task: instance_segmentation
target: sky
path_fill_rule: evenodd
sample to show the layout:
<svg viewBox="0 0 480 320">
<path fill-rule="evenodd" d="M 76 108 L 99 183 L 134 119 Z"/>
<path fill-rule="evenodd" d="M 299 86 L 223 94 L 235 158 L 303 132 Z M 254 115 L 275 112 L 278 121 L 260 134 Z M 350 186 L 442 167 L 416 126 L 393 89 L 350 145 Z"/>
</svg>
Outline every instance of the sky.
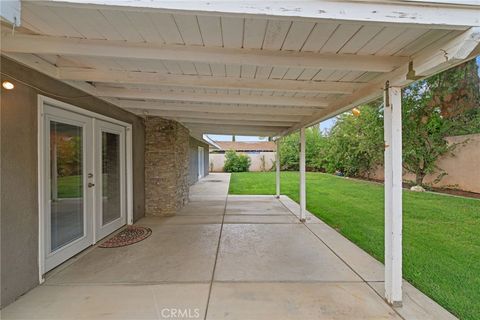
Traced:
<svg viewBox="0 0 480 320">
<path fill-rule="evenodd" d="M 236 136 L 236 141 L 266 141 L 268 137 L 248 136 Z M 320 123 L 320 127 L 321 131 L 329 130 L 334 125 L 336 120 L 335 118 L 332 118 L 327 120 Z M 232 141 L 232 136 L 230 135 L 208 135 L 212 140 L 217 141 Z M 476 57 L 477 65 L 479 65 L 478 72 L 480 77 L 480 56 Z"/>
<path fill-rule="evenodd" d="M 479 77 L 480 75 L 480 57 L 479 55 L 476 59 L 477 65 L 479 66 L 478 71 Z"/>
</svg>

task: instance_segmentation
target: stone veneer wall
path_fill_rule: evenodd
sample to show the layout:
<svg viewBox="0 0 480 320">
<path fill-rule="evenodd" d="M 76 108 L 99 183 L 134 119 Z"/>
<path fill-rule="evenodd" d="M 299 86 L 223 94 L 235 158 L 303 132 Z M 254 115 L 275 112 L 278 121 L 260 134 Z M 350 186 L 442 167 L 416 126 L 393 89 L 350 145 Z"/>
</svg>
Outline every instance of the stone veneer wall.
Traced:
<svg viewBox="0 0 480 320">
<path fill-rule="evenodd" d="M 149 116 L 145 118 L 145 212 L 147 216 L 172 216 L 188 202 L 189 190 L 189 141 L 190 137 L 188 129 L 176 121 L 168 120 L 159 117 Z"/>
</svg>

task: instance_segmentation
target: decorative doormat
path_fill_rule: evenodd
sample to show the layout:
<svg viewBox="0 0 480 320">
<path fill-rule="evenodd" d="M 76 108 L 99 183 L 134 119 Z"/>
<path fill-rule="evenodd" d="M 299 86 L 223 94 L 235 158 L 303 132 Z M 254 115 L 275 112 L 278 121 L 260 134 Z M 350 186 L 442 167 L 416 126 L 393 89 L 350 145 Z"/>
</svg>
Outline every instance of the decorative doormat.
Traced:
<svg viewBox="0 0 480 320">
<path fill-rule="evenodd" d="M 147 238 L 152 234 L 152 230 L 150 228 L 138 226 L 129 226 L 124 230 L 123 230 L 111 238 L 99 245 L 100 248 L 112 248 L 121 247 L 133 244 L 141 241 Z"/>
</svg>

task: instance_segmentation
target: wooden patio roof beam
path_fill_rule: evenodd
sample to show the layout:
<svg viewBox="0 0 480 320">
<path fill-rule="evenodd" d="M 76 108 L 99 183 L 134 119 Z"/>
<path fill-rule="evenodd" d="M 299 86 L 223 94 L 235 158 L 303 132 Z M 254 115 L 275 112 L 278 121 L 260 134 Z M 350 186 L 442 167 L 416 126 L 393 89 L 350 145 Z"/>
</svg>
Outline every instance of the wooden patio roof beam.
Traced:
<svg viewBox="0 0 480 320">
<path fill-rule="evenodd" d="M 327 106 L 329 102 L 315 98 L 302 98 L 278 96 L 261 96 L 249 95 L 227 94 L 215 94 L 199 93 L 158 91 L 134 89 L 99 86 L 95 90 L 95 95 L 99 97 L 145 99 L 151 99 L 173 101 L 206 102 L 221 103 L 255 104 L 260 105 L 291 106 L 299 106 L 322 107 Z"/>
<path fill-rule="evenodd" d="M 237 113 L 223 113 L 201 112 L 190 110 L 186 111 L 170 110 L 166 111 L 146 109 L 133 109 L 127 108 L 127 110 L 137 114 L 157 115 L 161 117 L 167 117 L 190 118 L 198 119 L 221 120 L 233 120 L 254 121 L 287 122 L 292 123 L 301 121 L 304 116 L 298 115 L 278 115 L 273 113 L 269 114 L 259 114 Z"/>
<path fill-rule="evenodd" d="M 311 52 L 305 52 L 274 50 L 246 49 L 233 49 L 217 47 L 188 46 L 178 45 L 166 45 L 147 43 L 130 43 L 123 41 L 76 39 L 46 36 L 3 33 L 1 51 L 9 53 L 24 53 L 103 57 L 141 59 L 166 60 L 242 65 L 267 66 L 279 66 L 295 68 L 309 68 L 337 70 L 383 72 L 389 72 L 408 61 L 408 57 L 376 56 L 361 56 L 349 54 L 322 54 Z"/>
<path fill-rule="evenodd" d="M 148 101 L 143 101 L 116 99 L 107 98 L 108 101 L 123 108 L 135 110 L 166 111 L 180 111 L 197 112 L 220 113 L 225 114 L 232 113 L 258 115 L 283 115 L 288 116 L 293 115 L 304 116 L 311 115 L 324 107 L 304 107 L 282 106 L 242 105 L 238 104 L 194 103 L 168 102 L 152 100 Z"/>
<path fill-rule="evenodd" d="M 319 111 L 310 117 L 306 117 L 303 122 L 286 130 L 279 135 L 281 136 L 286 135 L 305 126 L 309 126 L 337 115 L 363 103 L 366 103 L 380 97 L 384 90 L 385 82 L 389 81 L 391 86 L 403 87 L 417 80 L 431 76 L 474 58 L 480 49 L 480 27 L 474 27 L 445 43 L 439 44 L 419 53 L 418 55 L 412 57 L 411 63 L 417 77 L 416 79 L 412 79 L 407 76 L 410 72 L 408 63 L 391 73 L 386 74 L 376 79 L 373 83 L 369 83 L 357 90 L 352 94 L 331 104 L 329 107 Z"/>
<path fill-rule="evenodd" d="M 303 81 L 289 80 L 267 79 L 257 79 L 192 75 L 180 75 L 150 72 L 108 70 L 82 68 L 58 68 L 58 78 L 62 80 L 68 80 L 98 82 L 135 84 L 147 84 L 167 86 L 193 87 L 202 88 L 239 89 L 268 90 L 289 92 L 350 94 L 361 83 L 347 82 L 317 81 Z"/>
</svg>

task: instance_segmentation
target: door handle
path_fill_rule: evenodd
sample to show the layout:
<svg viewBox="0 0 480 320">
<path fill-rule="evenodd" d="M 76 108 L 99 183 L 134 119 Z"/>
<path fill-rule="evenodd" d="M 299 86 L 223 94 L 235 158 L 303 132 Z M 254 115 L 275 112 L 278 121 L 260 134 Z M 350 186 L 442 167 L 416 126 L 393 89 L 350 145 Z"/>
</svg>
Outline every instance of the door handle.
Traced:
<svg viewBox="0 0 480 320">
<path fill-rule="evenodd" d="M 91 188 L 95 186 L 95 184 L 93 183 L 88 183 L 88 187 Z"/>
</svg>

